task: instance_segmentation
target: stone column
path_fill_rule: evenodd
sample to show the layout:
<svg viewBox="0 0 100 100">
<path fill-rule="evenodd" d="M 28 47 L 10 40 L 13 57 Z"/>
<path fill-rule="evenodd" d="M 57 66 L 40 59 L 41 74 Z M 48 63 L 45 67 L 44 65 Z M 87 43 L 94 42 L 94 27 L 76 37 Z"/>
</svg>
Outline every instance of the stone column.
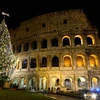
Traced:
<svg viewBox="0 0 100 100">
<path fill-rule="evenodd" d="M 60 53 L 59 58 L 59 70 L 62 70 L 63 64 L 63 60 L 62 53 Z"/>
<path fill-rule="evenodd" d="M 72 64 L 73 70 L 76 69 L 76 58 L 74 50 L 73 49 L 71 53 L 73 54 L 71 54 L 72 60 Z"/>
<path fill-rule="evenodd" d="M 36 58 L 37 62 L 36 64 L 37 70 L 39 70 L 40 64 L 39 55 L 37 55 L 37 60 Z"/>
<path fill-rule="evenodd" d="M 51 64 L 51 56 L 49 55 L 47 55 L 47 64 L 48 70 L 50 70 Z"/>
<path fill-rule="evenodd" d="M 78 90 L 77 81 L 77 77 L 74 73 L 74 84 L 75 88 L 74 88 L 76 92 Z"/>
<path fill-rule="evenodd" d="M 29 81 L 28 76 L 25 76 L 26 82 L 26 89 L 28 89 Z"/>
<path fill-rule="evenodd" d="M 87 70 L 88 70 L 92 69 L 90 67 L 89 58 L 90 54 L 90 50 L 86 49 L 85 54 L 86 52 L 86 58 Z"/>
</svg>

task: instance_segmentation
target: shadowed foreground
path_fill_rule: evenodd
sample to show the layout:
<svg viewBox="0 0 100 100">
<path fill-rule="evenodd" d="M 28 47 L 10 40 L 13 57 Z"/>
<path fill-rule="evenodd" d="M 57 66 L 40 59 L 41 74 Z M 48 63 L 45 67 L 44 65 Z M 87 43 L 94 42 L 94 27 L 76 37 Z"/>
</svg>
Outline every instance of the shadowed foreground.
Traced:
<svg viewBox="0 0 100 100">
<path fill-rule="evenodd" d="M 55 99 L 47 97 L 39 93 L 32 93 L 25 90 L 7 90 L 3 89 L 5 90 L 0 90 L 0 100 L 55 100 Z"/>
</svg>

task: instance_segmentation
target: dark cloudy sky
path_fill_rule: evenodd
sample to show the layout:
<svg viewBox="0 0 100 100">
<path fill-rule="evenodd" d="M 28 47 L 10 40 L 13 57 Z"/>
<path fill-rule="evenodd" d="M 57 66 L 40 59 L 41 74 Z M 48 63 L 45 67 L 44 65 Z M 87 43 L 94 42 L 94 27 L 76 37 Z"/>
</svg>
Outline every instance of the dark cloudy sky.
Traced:
<svg viewBox="0 0 100 100">
<path fill-rule="evenodd" d="M 1 13 L 1 12 L 5 12 L 10 14 L 10 17 L 6 17 L 6 22 L 9 28 L 17 27 L 20 23 L 20 22 L 30 18 L 35 17 L 42 14 L 53 12 L 61 10 L 76 9 L 83 9 L 83 10 L 87 15 L 93 25 L 98 26 L 96 27 L 100 28 L 100 6 L 98 2 L 96 1 L 98 0 L 94 0 L 94 2 L 90 1 L 86 2 L 88 0 L 81 1 L 83 0 L 77 0 L 79 1 L 75 0 L 22 0 L 18 1 L 14 0 L 10 1 L 11 0 L 3 0 L 3 2 L 0 2 L 0 19 L 4 18 L 3 17 Z"/>
</svg>

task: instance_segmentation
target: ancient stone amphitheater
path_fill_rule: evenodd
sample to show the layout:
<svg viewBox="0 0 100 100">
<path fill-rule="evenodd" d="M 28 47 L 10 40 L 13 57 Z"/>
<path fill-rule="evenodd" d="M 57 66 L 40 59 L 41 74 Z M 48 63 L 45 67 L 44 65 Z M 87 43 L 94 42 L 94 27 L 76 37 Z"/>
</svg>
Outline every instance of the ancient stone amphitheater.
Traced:
<svg viewBox="0 0 100 100">
<path fill-rule="evenodd" d="M 100 87 L 100 52 L 100 40 L 98 36 L 98 29 L 92 25 L 91 24 L 91 23 L 82 9 L 72 9 L 70 10 L 60 11 L 49 13 L 43 15 L 37 16 L 28 20 L 24 21 L 20 23 L 20 26 L 15 29 L 10 29 L 11 39 L 13 50 L 14 53 L 17 59 L 16 64 L 16 68 L 11 78 L 11 82 L 19 86 L 19 89 L 25 88 L 30 89 L 34 89 L 42 91 L 43 90 L 48 90 L 52 91 L 56 90 L 65 91 L 69 91 L 71 90 L 76 91 L 82 89 L 95 88 Z"/>
</svg>

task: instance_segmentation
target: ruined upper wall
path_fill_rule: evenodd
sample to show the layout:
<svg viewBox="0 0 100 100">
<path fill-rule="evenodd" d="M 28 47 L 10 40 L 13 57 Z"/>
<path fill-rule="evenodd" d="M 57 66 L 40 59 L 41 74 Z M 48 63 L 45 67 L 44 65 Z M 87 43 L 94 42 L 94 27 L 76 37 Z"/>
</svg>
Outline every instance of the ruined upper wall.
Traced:
<svg viewBox="0 0 100 100">
<path fill-rule="evenodd" d="M 15 31 L 12 31 L 19 36 L 23 35 L 24 36 L 28 35 L 32 34 L 36 34 L 47 33 L 55 31 L 68 31 L 73 30 L 73 32 L 77 30 L 75 29 L 80 29 L 80 30 L 92 28 L 91 24 L 90 23 L 82 9 L 71 9 L 73 10 L 60 11 L 49 13 L 35 17 L 31 19 L 25 21 L 21 23 L 20 22 L 20 27 L 16 28 Z M 28 31 L 28 34 L 27 33 Z"/>
</svg>

